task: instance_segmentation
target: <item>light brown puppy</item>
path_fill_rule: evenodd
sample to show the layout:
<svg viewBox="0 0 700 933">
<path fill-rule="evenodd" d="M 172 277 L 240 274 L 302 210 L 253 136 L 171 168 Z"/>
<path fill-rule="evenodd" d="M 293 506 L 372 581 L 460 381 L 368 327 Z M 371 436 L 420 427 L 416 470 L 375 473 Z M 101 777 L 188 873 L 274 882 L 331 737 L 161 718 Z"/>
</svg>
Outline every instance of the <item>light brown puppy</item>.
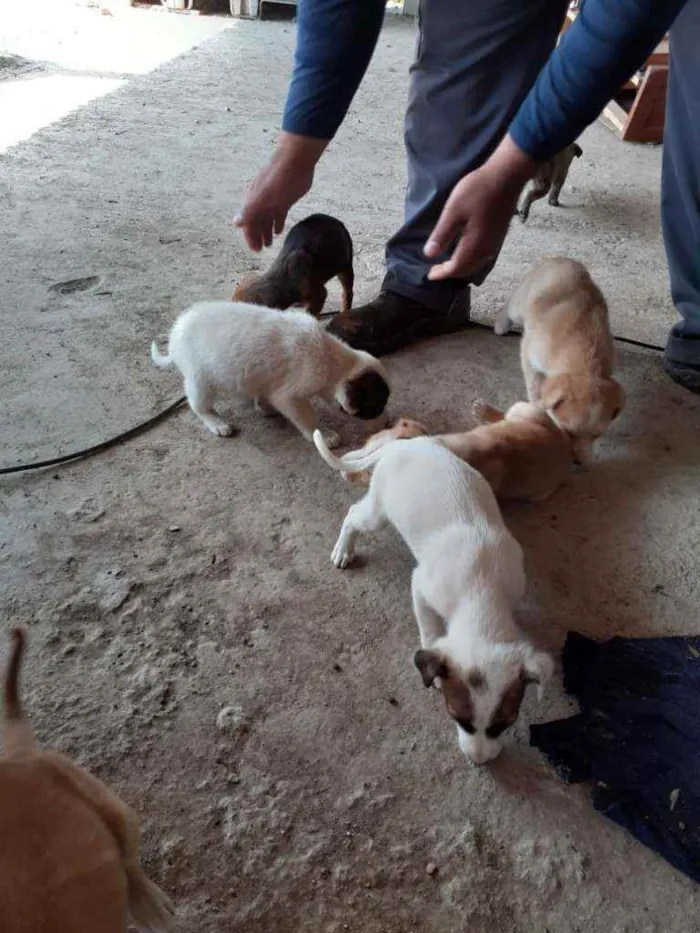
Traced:
<svg viewBox="0 0 700 933">
<path fill-rule="evenodd" d="M 619 414 L 624 404 L 624 393 L 621 386 L 612 376 L 615 360 L 614 342 L 609 327 L 607 303 L 582 263 L 558 256 L 544 260 L 529 273 L 508 304 L 496 319 L 494 330 L 499 335 L 506 334 L 512 324 L 522 324 L 521 361 L 529 401 L 540 404 L 556 424 L 573 437 L 575 458 L 584 461 L 590 458 L 593 443 Z"/>
<path fill-rule="evenodd" d="M 0 760 L 0 929 L 5 933 L 126 933 L 128 916 L 140 933 L 157 933 L 174 929 L 174 911 L 170 900 L 145 874 L 139 864 L 139 834 L 136 816 L 98 780 L 61 754 L 40 750 L 22 711 L 17 686 L 25 638 L 23 629 L 14 629 L 13 647 L 4 685 L 4 758 Z"/>
<path fill-rule="evenodd" d="M 465 432 L 436 435 L 435 439 L 480 472 L 501 500 L 519 500 L 542 501 L 550 497 L 563 483 L 569 474 L 573 457 L 572 442 L 569 436 L 557 426 L 542 408 L 531 403 L 518 402 L 505 413 L 482 401 L 476 401 L 471 410 L 480 426 Z M 408 419 L 400 419 L 394 426 L 372 436 L 360 453 L 364 454 L 394 440 L 427 435 L 428 431 L 422 424 Z M 343 474 L 352 482 L 368 485 L 370 477 L 368 471 Z M 343 462 L 351 464 L 347 454 Z"/>
<path fill-rule="evenodd" d="M 485 477 L 500 500 L 515 500 L 542 501 L 550 497 L 565 481 L 570 472 L 574 457 L 571 439 L 541 407 L 532 403 L 518 402 L 505 413 L 481 401 L 476 401 L 472 408 L 473 416 L 482 424 L 469 432 L 440 435 L 439 440 L 455 454 L 469 463 Z"/>
<path fill-rule="evenodd" d="M 393 440 L 402 439 L 409 439 L 421 436 L 428 436 L 430 432 L 420 423 L 411 419 L 401 418 L 388 427 L 371 435 L 358 453 L 363 456 Z M 365 486 L 369 485 L 371 478 L 371 470 L 361 470 L 356 472 L 352 471 L 342 471 L 343 478 L 354 484 Z"/>
</svg>

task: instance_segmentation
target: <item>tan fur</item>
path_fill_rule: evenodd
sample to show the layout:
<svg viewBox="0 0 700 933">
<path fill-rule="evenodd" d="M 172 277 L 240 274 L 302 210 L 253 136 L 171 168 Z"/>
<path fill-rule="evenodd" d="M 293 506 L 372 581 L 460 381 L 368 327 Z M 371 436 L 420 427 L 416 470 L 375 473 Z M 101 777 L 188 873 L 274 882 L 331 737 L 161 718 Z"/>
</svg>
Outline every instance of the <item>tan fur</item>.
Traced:
<svg viewBox="0 0 700 933">
<path fill-rule="evenodd" d="M 0 931 L 16 933 L 126 933 L 128 915 L 140 933 L 157 933 L 174 929 L 174 910 L 167 896 L 149 880 L 139 865 L 139 838 L 137 817 L 98 780 L 61 754 L 40 750 L 22 713 L 16 685 L 26 637 L 22 629 L 14 629 L 12 653 L 5 680 L 4 757 L 0 764 Z"/>
<path fill-rule="evenodd" d="M 418 422 L 410 419 L 400 418 L 392 425 L 371 435 L 367 440 L 361 451 L 367 453 L 393 440 L 400 439 L 408 439 L 416 437 L 429 435 L 428 429 Z M 351 483 L 363 486 L 368 486 L 372 475 L 369 470 L 350 473 L 343 472 L 343 477 Z"/>
<path fill-rule="evenodd" d="M 480 400 L 473 404 L 472 412 L 480 426 L 466 432 L 436 435 L 438 441 L 482 474 L 500 499 L 541 501 L 551 496 L 567 478 L 573 457 L 571 440 L 539 406 L 523 402 L 517 403 L 504 413 Z M 429 434 L 424 426 L 409 419 L 401 419 L 394 426 L 374 435 L 368 441 L 364 449 L 370 450 L 394 440 Z M 369 471 L 347 474 L 352 482 L 369 485 Z"/>
<path fill-rule="evenodd" d="M 559 257 L 544 260 L 525 279 L 497 320 L 494 328 L 497 334 L 505 334 L 512 323 L 522 324 L 521 361 L 529 401 L 540 404 L 560 427 L 573 437 L 575 455 L 582 460 L 588 459 L 593 443 L 620 412 L 624 404 L 624 391 L 612 375 L 615 364 L 615 349 L 609 326 L 607 303 L 582 263 Z"/>
</svg>

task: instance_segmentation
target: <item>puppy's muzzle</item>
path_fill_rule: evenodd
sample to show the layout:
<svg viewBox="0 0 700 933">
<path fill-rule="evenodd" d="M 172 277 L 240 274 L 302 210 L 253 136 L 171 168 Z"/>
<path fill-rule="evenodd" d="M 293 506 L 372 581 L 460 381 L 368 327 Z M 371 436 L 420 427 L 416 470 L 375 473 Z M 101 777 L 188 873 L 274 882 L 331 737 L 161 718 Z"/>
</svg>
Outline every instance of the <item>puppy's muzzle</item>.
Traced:
<svg viewBox="0 0 700 933">
<path fill-rule="evenodd" d="M 390 395 L 390 389 L 385 379 L 377 371 L 367 371 L 348 384 L 347 396 L 350 412 L 357 417 L 363 420 L 372 420 L 377 418 L 383 413 Z"/>
</svg>

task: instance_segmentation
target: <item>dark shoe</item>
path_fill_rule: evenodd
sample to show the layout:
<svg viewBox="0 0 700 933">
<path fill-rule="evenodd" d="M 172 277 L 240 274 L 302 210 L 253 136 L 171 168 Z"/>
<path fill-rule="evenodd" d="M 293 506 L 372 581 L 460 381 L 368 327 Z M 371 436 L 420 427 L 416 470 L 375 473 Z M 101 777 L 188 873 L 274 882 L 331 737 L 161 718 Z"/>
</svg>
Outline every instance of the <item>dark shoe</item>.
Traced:
<svg viewBox="0 0 700 933">
<path fill-rule="evenodd" d="M 435 311 L 416 301 L 390 291 L 383 291 L 366 305 L 352 309 L 335 317 L 328 326 L 328 332 L 356 349 L 364 350 L 376 356 L 385 355 L 428 338 L 457 332 L 469 327 L 469 294 L 467 290 L 454 302 L 448 311 Z"/>
<path fill-rule="evenodd" d="M 692 392 L 700 394 L 700 365 L 694 366 L 687 363 L 676 362 L 665 355 L 664 360 L 664 370 L 675 382 Z"/>
</svg>

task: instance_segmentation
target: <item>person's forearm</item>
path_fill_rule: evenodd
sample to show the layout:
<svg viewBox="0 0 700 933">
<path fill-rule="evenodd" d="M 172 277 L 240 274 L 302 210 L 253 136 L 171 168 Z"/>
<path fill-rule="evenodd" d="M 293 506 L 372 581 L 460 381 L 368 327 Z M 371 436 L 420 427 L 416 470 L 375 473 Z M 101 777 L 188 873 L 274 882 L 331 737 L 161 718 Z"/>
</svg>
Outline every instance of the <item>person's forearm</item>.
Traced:
<svg viewBox="0 0 700 933">
<path fill-rule="evenodd" d="M 288 134 L 328 141 L 334 136 L 343 120 L 369 64 L 383 23 L 385 0 L 299 0 L 297 11 L 297 44 L 294 69 L 285 107 L 282 127 Z"/>
<path fill-rule="evenodd" d="M 278 136 L 273 160 L 280 160 L 289 165 L 295 165 L 301 170 L 313 170 L 316 164 L 327 147 L 329 140 L 300 135 L 283 130 Z"/>
<path fill-rule="evenodd" d="M 575 140 L 586 127 L 594 121 L 627 79 L 639 69 L 665 34 L 687 0 L 585 0 L 577 18 L 552 55 L 509 128 L 509 135 L 524 153 L 539 161 L 546 160 Z"/>
</svg>

